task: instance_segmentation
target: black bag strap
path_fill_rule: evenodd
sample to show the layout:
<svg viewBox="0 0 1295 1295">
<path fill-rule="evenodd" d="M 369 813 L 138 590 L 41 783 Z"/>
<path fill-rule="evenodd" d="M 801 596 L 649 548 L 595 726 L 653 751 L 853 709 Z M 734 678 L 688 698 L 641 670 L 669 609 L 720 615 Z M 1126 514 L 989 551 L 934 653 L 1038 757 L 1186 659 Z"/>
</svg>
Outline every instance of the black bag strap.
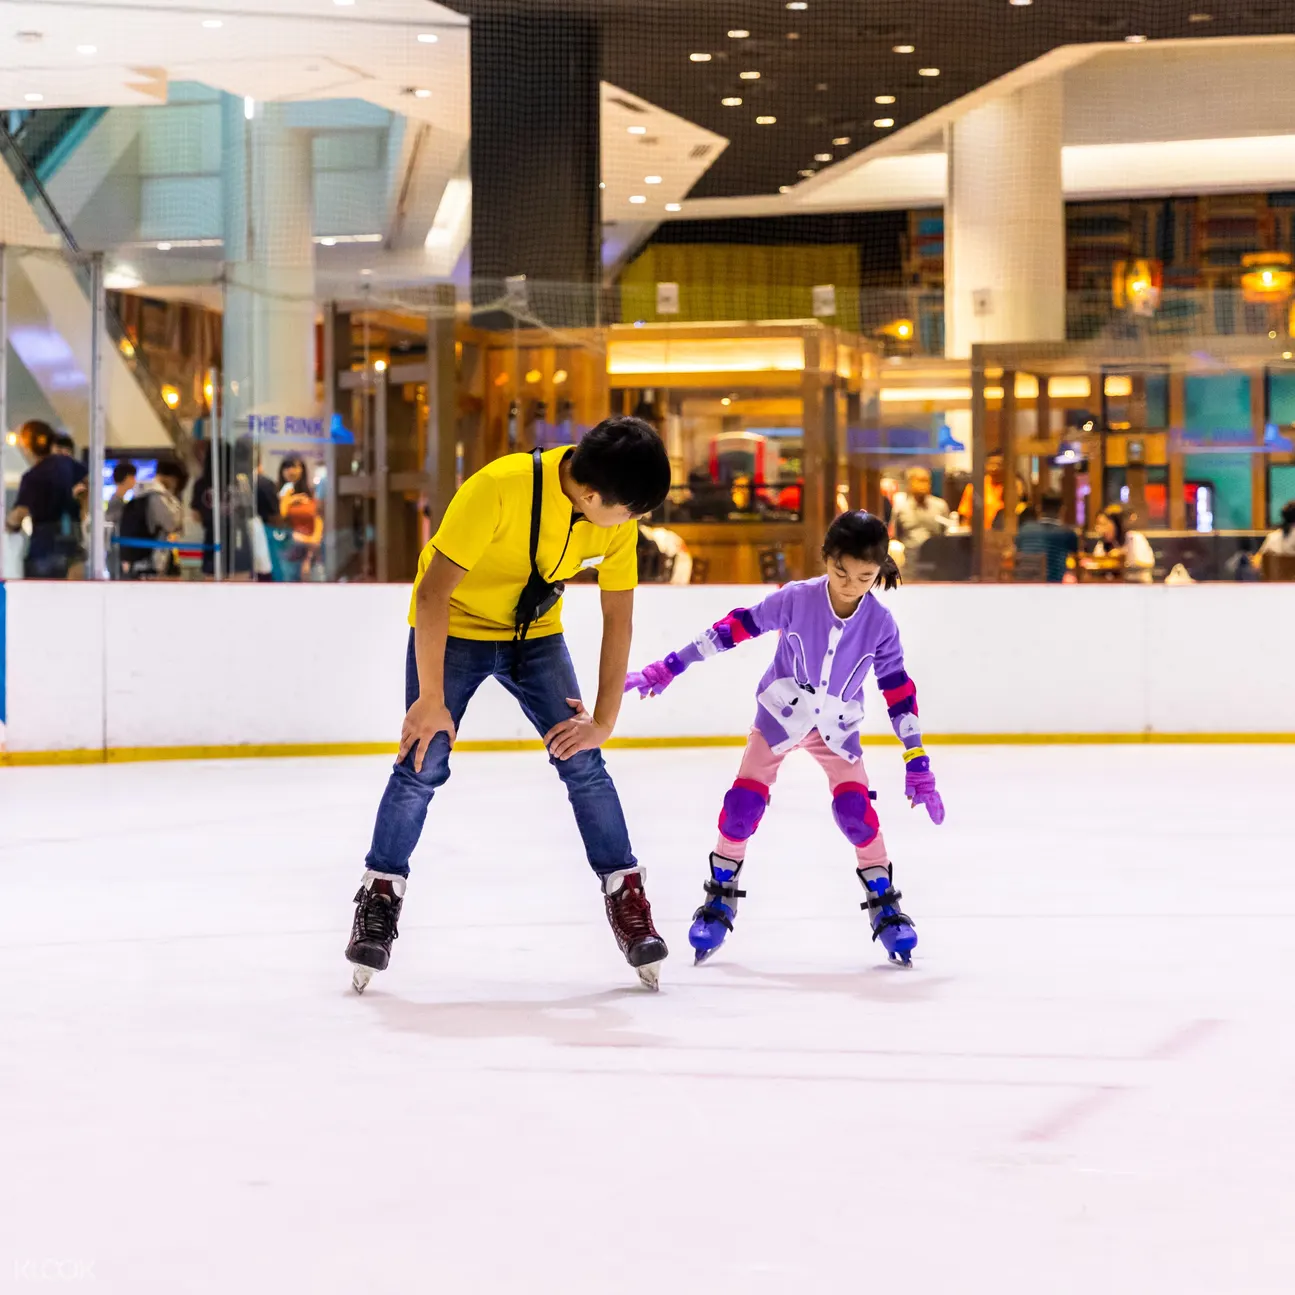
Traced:
<svg viewBox="0 0 1295 1295">
<path fill-rule="evenodd" d="M 543 466 L 541 449 L 537 447 L 532 451 L 533 473 L 533 487 L 530 526 L 529 553 L 532 572 L 536 575 L 540 574 L 537 561 L 542 505 L 543 483 Z"/>
</svg>

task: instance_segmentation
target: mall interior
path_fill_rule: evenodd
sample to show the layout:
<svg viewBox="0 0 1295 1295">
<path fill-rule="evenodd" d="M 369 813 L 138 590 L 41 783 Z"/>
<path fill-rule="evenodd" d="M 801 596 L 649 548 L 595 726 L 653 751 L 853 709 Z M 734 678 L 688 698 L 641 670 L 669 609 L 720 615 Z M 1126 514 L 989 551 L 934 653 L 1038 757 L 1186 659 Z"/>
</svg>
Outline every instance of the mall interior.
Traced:
<svg viewBox="0 0 1295 1295">
<path fill-rule="evenodd" d="M 612 411 L 647 416 L 667 441 L 675 486 L 640 538 L 644 582 L 759 583 L 812 575 L 824 525 L 846 506 L 884 514 L 907 581 L 1113 582 L 1292 579 L 1295 535 L 1282 510 L 1295 495 L 1295 93 L 1286 5 L 969 0 L 956 6 L 755 0 L 698 6 L 590 0 L 526 8 L 497 0 L 290 0 L 273 8 L 227 0 L 202 7 L 88 2 L 7 6 L 0 77 L 0 331 L 5 515 L 2 578 L 404 582 L 463 478 L 502 453 L 570 443 Z M 33 456 L 32 421 L 64 433 L 93 483 L 51 566 L 29 562 L 31 522 L 13 509 Z M 117 531 L 124 499 L 176 459 L 177 523 L 145 563 L 126 561 Z M 1043 517 L 1077 535 L 1063 572 L 1020 535 Z"/>
</svg>

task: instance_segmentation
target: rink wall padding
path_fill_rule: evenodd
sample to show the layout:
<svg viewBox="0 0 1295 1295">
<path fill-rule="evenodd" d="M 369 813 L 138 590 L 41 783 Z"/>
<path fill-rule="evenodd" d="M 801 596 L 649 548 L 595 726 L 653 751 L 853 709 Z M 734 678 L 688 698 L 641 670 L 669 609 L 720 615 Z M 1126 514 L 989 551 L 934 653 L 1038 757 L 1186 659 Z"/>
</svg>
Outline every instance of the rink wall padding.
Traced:
<svg viewBox="0 0 1295 1295">
<path fill-rule="evenodd" d="M 5 585 L 0 679 L 5 679 L 2 763 L 20 764 L 246 756 L 383 754 L 393 752 L 401 718 L 408 590 L 401 586 L 61 584 L 20 581 Z M 1295 694 L 1280 663 L 1295 634 L 1295 600 L 1287 586 L 1217 585 L 1178 587 L 910 586 L 885 597 L 897 616 L 930 743 L 1295 742 Z M 691 670 L 658 700 L 625 699 L 616 746 L 727 745 L 741 743 L 753 716 L 755 687 L 772 647 L 759 639 Z M 730 609 L 760 600 L 769 587 L 651 587 L 637 593 L 633 663 L 640 664 L 678 648 Z M 459 751 L 529 749 L 539 745 L 519 711 L 499 686 L 490 681 L 475 698 L 460 729 Z M 601 622 L 597 590 L 578 586 L 566 596 L 565 628 L 587 701 L 595 692 Z M 869 740 L 893 743 L 881 697 L 868 685 Z"/>
</svg>

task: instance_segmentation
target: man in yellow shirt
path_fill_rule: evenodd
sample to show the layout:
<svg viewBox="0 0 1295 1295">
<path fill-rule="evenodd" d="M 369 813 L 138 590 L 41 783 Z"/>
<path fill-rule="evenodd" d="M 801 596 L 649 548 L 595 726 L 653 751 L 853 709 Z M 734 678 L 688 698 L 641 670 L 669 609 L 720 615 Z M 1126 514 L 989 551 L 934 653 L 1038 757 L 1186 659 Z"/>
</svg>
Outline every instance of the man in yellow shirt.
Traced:
<svg viewBox="0 0 1295 1295">
<path fill-rule="evenodd" d="M 667 947 L 656 932 L 617 794 L 599 749 L 612 732 L 620 708 L 628 662 L 637 571 L 637 519 L 660 506 L 670 486 L 670 465 L 656 430 L 640 419 L 613 416 L 590 431 L 577 446 L 502 457 L 467 480 L 450 503 L 439 529 L 421 556 L 409 619 L 405 716 L 397 759 L 380 804 L 346 957 L 355 965 L 354 984 L 361 992 L 374 972 L 387 967 L 413 851 L 419 839 L 431 797 L 449 777 L 449 755 L 468 702 L 485 679 L 493 677 L 514 697 L 543 740 L 568 794 L 591 866 L 602 882 L 607 915 L 623 955 L 652 988 Z M 560 621 L 561 583 L 586 567 L 596 567 L 601 594 L 603 629 L 597 700 L 592 715 L 584 707 Z"/>
</svg>

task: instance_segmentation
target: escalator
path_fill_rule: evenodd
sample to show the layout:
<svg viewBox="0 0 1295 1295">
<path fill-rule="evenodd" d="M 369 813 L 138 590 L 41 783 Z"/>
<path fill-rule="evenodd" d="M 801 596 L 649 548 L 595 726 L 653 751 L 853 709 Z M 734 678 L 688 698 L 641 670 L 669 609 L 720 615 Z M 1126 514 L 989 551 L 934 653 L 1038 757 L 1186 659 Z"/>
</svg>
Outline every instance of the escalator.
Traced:
<svg viewBox="0 0 1295 1295">
<path fill-rule="evenodd" d="M 0 120 L 0 209 L 5 245 L 9 347 L 32 381 L 12 383 L 13 393 L 38 391 L 45 405 L 27 398 L 21 409 L 10 399 L 9 425 L 28 417 L 42 417 L 66 428 L 80 446 L 89 444 L 91 344 L 90 262 L 49 197 L 42 176 L 49 177 L 106 111 L 102 109 L 55 109 L 25 114 L 15 127 Z M 161 385 L 149 370 L 112 309 L 106 311 L 107 340 L 101 369 L 108 445 L 118 449 L 185 447 L 187 433 L 163 398 Z"/>
</svg>

